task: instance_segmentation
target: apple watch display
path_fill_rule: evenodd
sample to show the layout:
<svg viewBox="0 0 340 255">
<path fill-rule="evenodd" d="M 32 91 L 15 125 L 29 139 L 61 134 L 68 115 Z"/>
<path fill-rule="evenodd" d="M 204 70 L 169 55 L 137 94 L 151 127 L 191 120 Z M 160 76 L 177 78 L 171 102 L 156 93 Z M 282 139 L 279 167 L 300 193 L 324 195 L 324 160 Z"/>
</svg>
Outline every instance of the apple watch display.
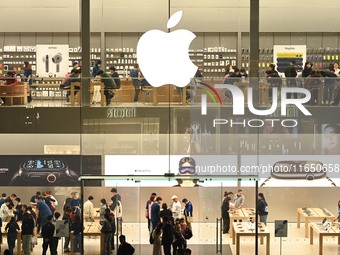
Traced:
<svg viewBox="0 0 340 255">
<path fill-rule="evenodd" d="M 29 185 L 33 186 L 40 185 L 67 186 L 71 186 L 78 185 L 78 175 L 75 171 L 71 169 L 67 163 L 69 160 L 73 168 L 79 166 L 75 160 L 68 159 L 67 157 L 63 158 L 41 157 L 33 157 L 24 160 L 20 163 L 10 182 L 10 186 L 25 186 Z M 79 158 L 75 159 L 79 162 Z"/>
</svg>

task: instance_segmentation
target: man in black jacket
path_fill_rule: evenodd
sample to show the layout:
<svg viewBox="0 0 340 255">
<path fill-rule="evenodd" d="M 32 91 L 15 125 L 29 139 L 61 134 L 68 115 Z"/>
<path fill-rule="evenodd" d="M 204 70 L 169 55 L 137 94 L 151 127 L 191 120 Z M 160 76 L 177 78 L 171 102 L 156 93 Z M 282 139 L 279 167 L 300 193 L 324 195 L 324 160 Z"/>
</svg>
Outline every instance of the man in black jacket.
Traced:
<svg viewBox="0 0 340 255">
<path fill-rule="evenodd" d="M 119 239 L 121 244 L 119 246 L 118 250 L 117 255 L 133 255 L 135 251 L 135 249 L 131 246 L 132 245 L 128 243 L 127 244 L 126 239 L 124 235 L 120 235 L 122 236 L 119 236 Z"/>
<path fill-rule="evenodd" d="M 291 61 L 289 66 L 284 71 L 286 79 L 286 83 L 287 87 L 296 87 L 296 78 L 297 74 L 296 69 L 296 63 L 293 59 L 293 61 Z M 297 93 L 287 93 L 287 97 L 290 98 L 291 98 L 291 94 L 294 98 L 297 98 Z"/>
<path fill-rule="evenodd" d="M 48 248 L 48 246 L 50 247 L 50 251 L 51 255 L 56 255 L 56 252 L 54 238 L 55 227 L 52 222 L 52 215 L 49 215 L 47 218 L 47 222 L 44 226 L 43 224 L 41 235 L 43 239 L 43 245 L 42 243 L 43 251 L 42 255 L 46 255 L 46 252 Z"/>
</svg>

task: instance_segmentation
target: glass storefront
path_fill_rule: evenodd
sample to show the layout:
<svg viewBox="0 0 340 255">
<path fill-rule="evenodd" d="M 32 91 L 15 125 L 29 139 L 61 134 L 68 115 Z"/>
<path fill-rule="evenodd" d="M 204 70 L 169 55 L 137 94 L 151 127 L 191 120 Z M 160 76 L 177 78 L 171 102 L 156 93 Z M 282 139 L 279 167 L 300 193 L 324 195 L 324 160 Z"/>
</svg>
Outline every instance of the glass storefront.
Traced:
<svg viewBox="0 0 340 255">
<path fill-rule="evenodd" d="M 2 249 L 11 248 L 10 236 L 5 229 L 12 215 L 20 226 L 13 254 L 22 254 L 27 248 L 27 237 L 21 235 L 22 230 L 21 205 L 33 206 L 33 211 L 41 213 L 36 222 L 42 226 L 47 220 L 44 210 L 59 212 L 61 216 L 55 224 L 59 255 L 64 251 L 85 254 L 115 254 L 119 247 L 119 236 L 123 234 L 138 254 L 166 254 L 161 245 L 161 253 L 154 253 L 157 241 L 150 245 L 150 235 L 158 222 L 157 199 L 162 212 L 171 209 L 173 218 L 183 218 L 181 225 L 173 223 L 167 217 L 163 224 L 172 224 L 170 236 L 163 225 L 158 225 L 165 241 L 167 233 L 171 238 L 171 254 L 177 255 L 174 250 L 189 248 L 193 254 L 313 254 L 334 254 L 339 251 L 338 201 L 340 140 L 339 101 L 340 97 L 339 64 L 340 50 L 336 10 L 340 6 L 335 0 L 326 9 L 313 0 L 308 7 L 296 2 L 245 1 L 150 0 L 137 2 L 116 0 L 76 1 L 63 0 L 47 2 L 4 1 L 0 35 L 0 175 L 0 184 L 3 200 L 10 198 L 0 209 L 3 238 Z M 31 254 L 42 254 L 41 228 L 34 229 L 33 242 L 38 241 Z M 6 25 L 14 12 L 27 17 L 27 28 L 22 24 Z M 35 209 L 34 195 L 38 192 L 45 197 L 42 202 L 49 206 Z M 115 224 L 115 230 L 105 230 L 105 208 Z M 74 223 L 75 215 L 80 215 L 84 229 L 79 237 Z M 308 13 L 320 13 L 320 21 L 310 20 Z M 188 215 L 188 202 L 193 206 L 193 213 Z M 180 216 L 176 211 L 181 205 Z"/>
</svg>

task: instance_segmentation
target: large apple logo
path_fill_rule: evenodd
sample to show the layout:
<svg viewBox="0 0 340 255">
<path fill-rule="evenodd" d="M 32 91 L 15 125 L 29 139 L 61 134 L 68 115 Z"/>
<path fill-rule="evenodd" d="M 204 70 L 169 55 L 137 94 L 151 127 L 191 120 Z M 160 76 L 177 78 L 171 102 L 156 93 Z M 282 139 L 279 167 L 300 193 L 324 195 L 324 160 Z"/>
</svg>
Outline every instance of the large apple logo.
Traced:
<svg viewBox="0 0 340 255">
<path fill-rule="evenodd" d="M 141 71 L 149 84 L 155 87 L 159 87 L 166 84 L 172 84 L 181 87 L 186 86 L 194 76 L 198 67 L 192 63 L 188 53 L 190 42 L 197 36 L 189 31 L 184 29 L 180 29 L 169 33 L 158 30 L 151 30 L 143 34 L 138 43 L 137 48 L 137 60 Z M 178 24 L 182 17 L 182 11 L 178 11 L 170 17 L 167 24 L 167 28 L 170 29 Z"/>
</svg>

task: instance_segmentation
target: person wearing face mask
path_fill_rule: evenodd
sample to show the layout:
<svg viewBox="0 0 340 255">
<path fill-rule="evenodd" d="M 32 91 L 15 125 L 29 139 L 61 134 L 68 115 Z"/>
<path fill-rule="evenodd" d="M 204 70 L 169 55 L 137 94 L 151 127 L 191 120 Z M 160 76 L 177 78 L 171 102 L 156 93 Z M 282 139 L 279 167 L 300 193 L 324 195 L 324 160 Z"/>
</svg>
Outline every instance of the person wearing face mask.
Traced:
<svg viewBox="0 0 340 255">
<path fill-rule="evenodd" d="M 302 72 L 302 77 L 305 77 L 303 78 L 310 76 L 310 75 L 312 71 L 313 63 L 309 62 L 306 62 L 304 66 L 304 68 Z"/>
<path fill-rule="evenodd" d="M 248 76 L 248 75 L 245 69 L 243 68 L 241 68 L 240 71 L 240 76 L 242 80 L 246 79 Z"/>
</svg>

